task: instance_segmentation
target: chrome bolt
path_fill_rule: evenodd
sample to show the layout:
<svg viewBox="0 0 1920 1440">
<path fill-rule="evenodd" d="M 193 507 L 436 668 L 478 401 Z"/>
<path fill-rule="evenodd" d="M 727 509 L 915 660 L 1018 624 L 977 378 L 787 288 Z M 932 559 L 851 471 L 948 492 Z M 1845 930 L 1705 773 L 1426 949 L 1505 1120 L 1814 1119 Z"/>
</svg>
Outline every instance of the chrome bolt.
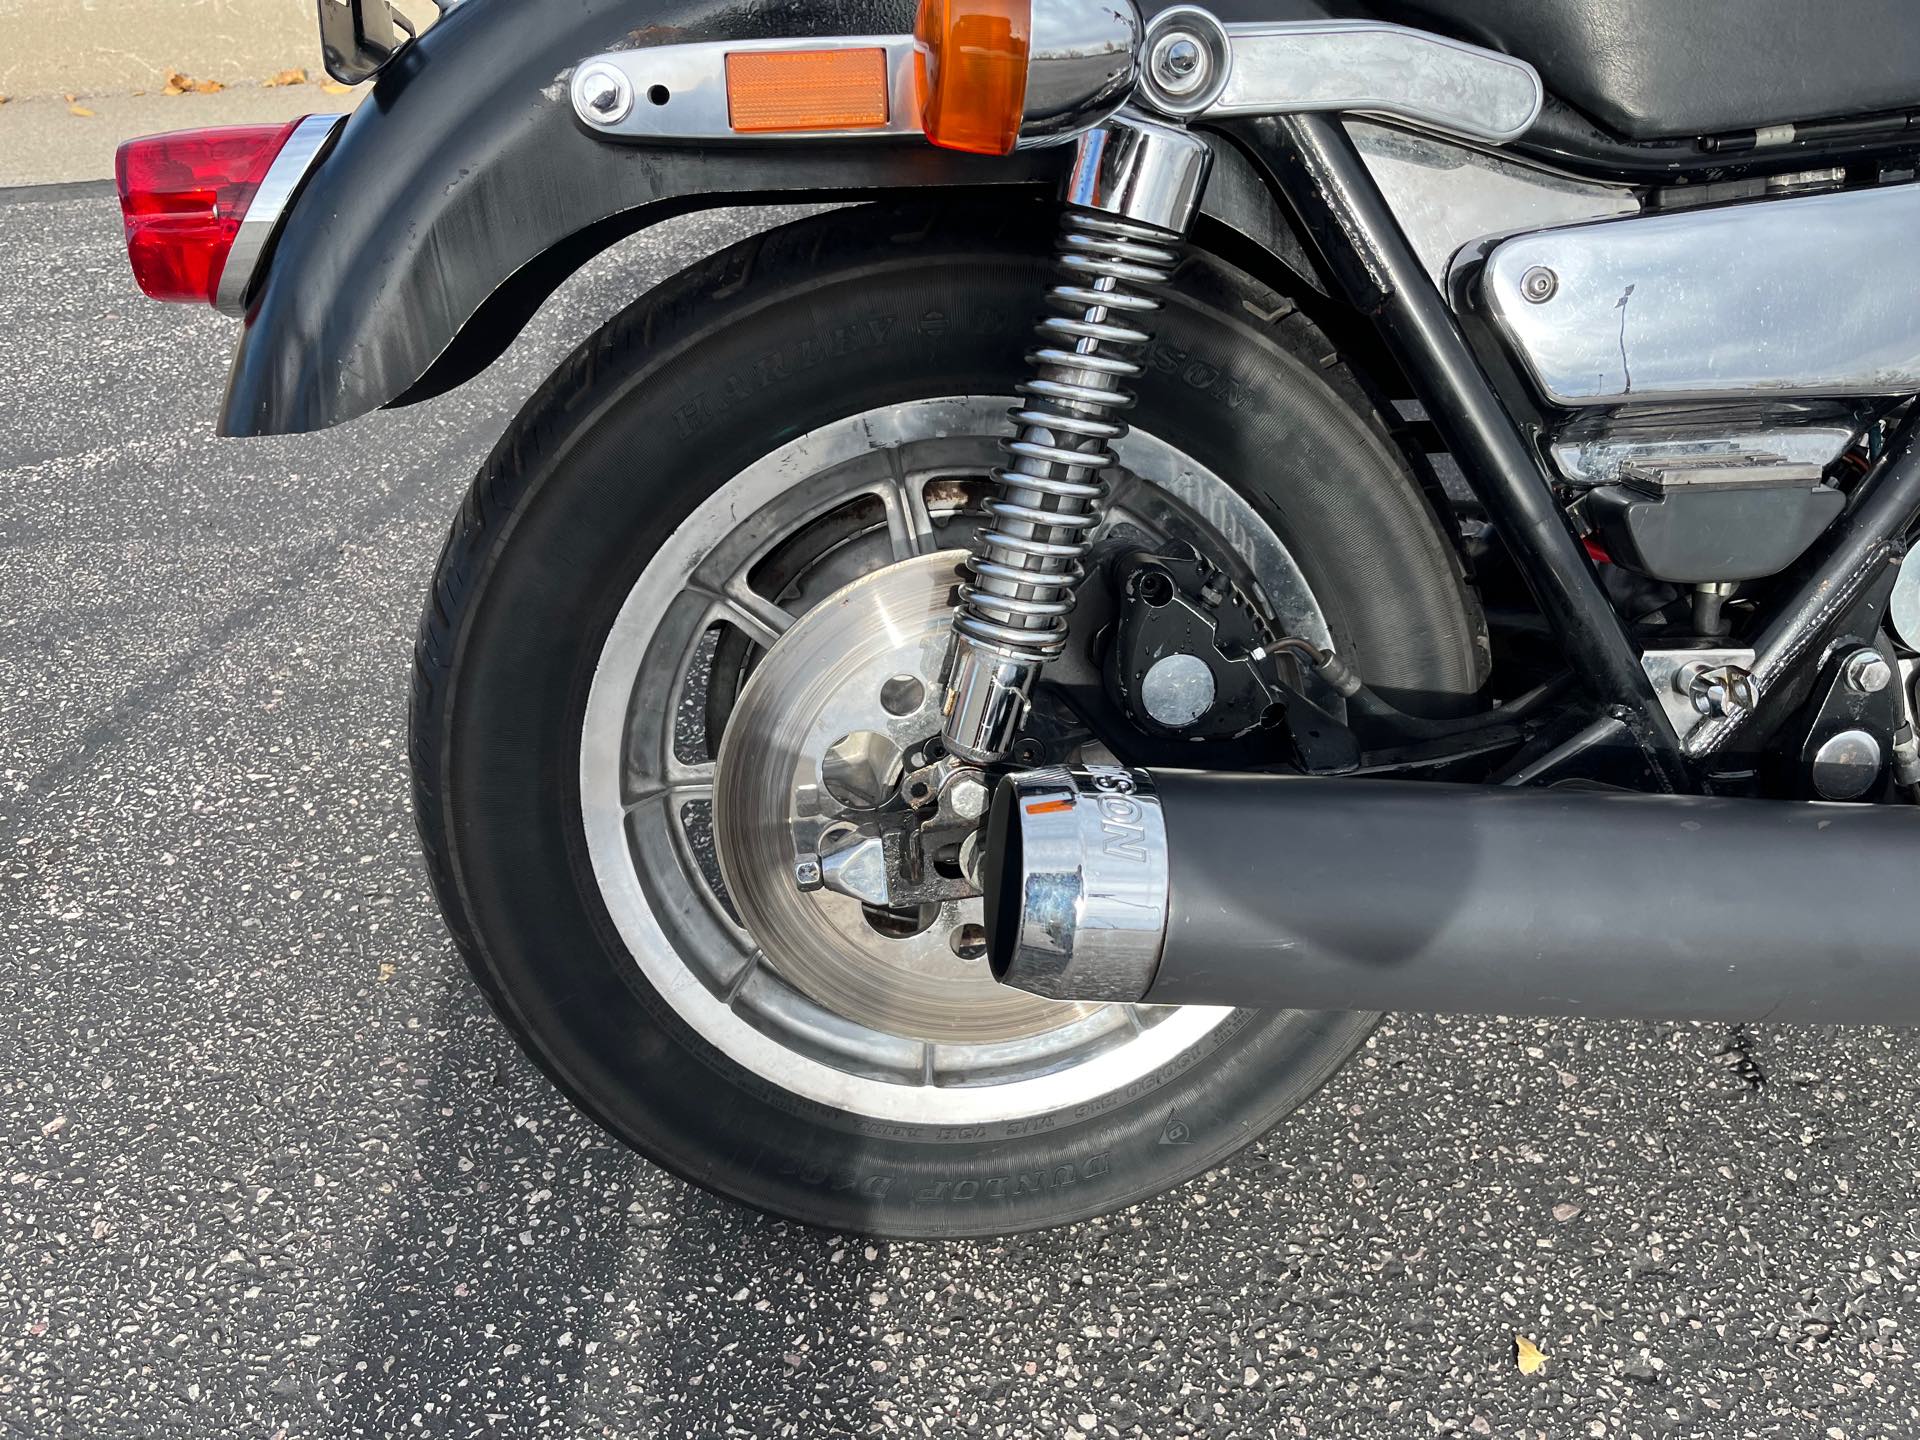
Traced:
<svg viewBox="0 0 1920 1440">
<path fill-rule="evenodd" d="M 1883 756 L 1879 742 L 1873 734 L 1863 730 L 1848 730 L 1830 737 L 1815 752 L 1810 769 L 1814 789 L 1823 798 L 1831 800 L 1857 800 L 1871 790 L 1882 774 Z"/>
<path fill-rule="evenodd" d="M 576 78 L 574 89 L 577 102 L 587 112 L 582 116 L 591 123 L 606 125 L 617 124 L 631 112 L 634 101 L 632 83 L 623 71 L 609 64 L 599 63 L 586 67 Z"/>
<path fill-rule="evenodd" d="M 1892 665 L 1876 650 L 1868 648 L 1857 651 L 1845 661 L 1844 672 L 1846 683 L 1855 691 L 1862 694 L 1876 694 L 1885 689 L 1893 679 Z"/>
<path fill-rule="evenodd" d="M 1188 34 L 1176 32 L 1161 38 L 1155 45 L 1149 62 L 1154 82 L 1169 95 L 1177 98 L 1192 94 L 1203 87 L 1210 79 L 1210 68 L 1207 63 L 1207 52 L 1196 38 Z"/>
<path fill-rule="evenodd" d="M 948 783 L 945 794 L 947 807 L 955 817 L 965 820 L 977 820 L 986 813 L 991 793 L 978 771 L 963 772 Z"/>
<path fill-rule="evenodd" d="M 1521 292 L 1526 301 L 1533 304 L 1542 304 L 1551 299 L 1557 292 L 1559 281 L 1555 272 L 1545 266 L 1534 266 L 1523 274 L 1520 284 Z"/>
<path fill-rule="evenodd" d="M 820 860 L 817 854 L 803 853 L 796 858 L 794 873 L 796 885 L 801 891 L 813 891 L 822 888 L 823 882 Z"/>
<path fill-rule="evenodd" d="M 1750 674 L 1739 667 L 1694 662 L 1681 668 L 1674 676 L 1675 690 L 1688 696 L 1695 711 L 1705 717 L 1718 717 L 1745 712 L 1754 708 L 1757 698 Z"/>
</svg>

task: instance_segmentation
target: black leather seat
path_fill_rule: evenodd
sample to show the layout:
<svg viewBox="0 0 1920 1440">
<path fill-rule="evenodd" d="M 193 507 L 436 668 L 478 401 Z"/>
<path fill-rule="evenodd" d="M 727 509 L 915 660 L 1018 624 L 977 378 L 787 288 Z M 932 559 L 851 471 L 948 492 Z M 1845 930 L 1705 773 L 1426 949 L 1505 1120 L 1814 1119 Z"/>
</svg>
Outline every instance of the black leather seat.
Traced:
<svg viewBox="0 0 1920 1440">
<path fill-rule="evenodd" d="M 1453 35 L 1515 55 L 1536 65 L 1550 91 L 1622 135 L 1636 139 L 1696 136 L 1803 120 L 1920 106 L 1920 0 L 1375 0 L 1367 7 L 1335 0 L 1326 8 L 1343 16 L 1363 13 Z"/>
</svg>

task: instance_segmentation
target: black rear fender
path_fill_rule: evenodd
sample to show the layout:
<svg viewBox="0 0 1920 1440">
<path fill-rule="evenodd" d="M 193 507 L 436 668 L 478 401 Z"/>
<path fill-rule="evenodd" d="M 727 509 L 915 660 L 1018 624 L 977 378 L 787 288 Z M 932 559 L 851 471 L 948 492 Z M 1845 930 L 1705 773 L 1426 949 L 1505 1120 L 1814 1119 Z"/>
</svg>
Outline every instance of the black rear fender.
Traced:
<svg viewBox="0 0 1920 1440">
<path fill-rule="evenodd" d="M 474 0 L 453 10 L 389 66 L 299 197 L 283 228 L 234 363 L 221 429 L 231 435 L 308 432 L 452 389 L 492 362 L 558 285 L 607 245 L 673 214 L 732 205 L 868 198 L 901 191 L 1056 185 L 1068 158 L 1061 150 L 1027 151 L 1006 159 L 968 156 L 907 142 L 715 147 L 622 145 L 593 136 L 576 120 L 567 94 L 571 69 L 589 55 L 619 48 L 762 35 L 901 33 L 912 28 L 911 0 L 866 0 L 745 6 L 714 0 L 578 0 L 563 6 L 512 0 Z M 1306 277 L 1305 253 L 1260 178 L 1231 145 L 1217 140 L 1221 160 L 1205 206 L 1218 242 Z"/>
</svg>

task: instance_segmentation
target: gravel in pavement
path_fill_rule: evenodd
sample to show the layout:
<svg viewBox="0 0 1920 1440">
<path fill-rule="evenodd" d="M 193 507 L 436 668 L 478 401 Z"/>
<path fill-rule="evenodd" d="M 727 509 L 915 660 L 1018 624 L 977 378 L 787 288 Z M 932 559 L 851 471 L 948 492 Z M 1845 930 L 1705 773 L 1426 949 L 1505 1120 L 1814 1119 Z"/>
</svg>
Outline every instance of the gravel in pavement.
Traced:
<svg viewBox="0 0 1920 1440">
<path fill-rule="evenodd" d="M 430 905 L 412 837 L 402 731 L 413 624 L 445 524 L 484 451 L 559 356 L 622 301 L 755 218 L 691 219 L 638 238 L 565 289 L 513 353 L 479 382 L 438 402 L 311 438 L 218 443 L 210 429 L 234 332 L 213 314 L 146 305 L 128 282 L 109 200 L 47 195 L 0 205 L 0 1236 L 0 1435 L 85 1437 L 1074 1435 L 1912 1437 L 1920 1427 L 1911 1353 L 1920 1324 L 1915 1045 L 1904 1033 L 1397 1019 L 1291 1124 L 1203 1182 L 1113 1218 L 1016 1241 L 911 1246 L 810 1232 L 740 1211 L 650 1169 L 573 1113 L 517 1053 L 469 984 Z M 1548 1356 L 1532 1376 L 1516 1366 L 1516 1336 Z"/>
</svg>

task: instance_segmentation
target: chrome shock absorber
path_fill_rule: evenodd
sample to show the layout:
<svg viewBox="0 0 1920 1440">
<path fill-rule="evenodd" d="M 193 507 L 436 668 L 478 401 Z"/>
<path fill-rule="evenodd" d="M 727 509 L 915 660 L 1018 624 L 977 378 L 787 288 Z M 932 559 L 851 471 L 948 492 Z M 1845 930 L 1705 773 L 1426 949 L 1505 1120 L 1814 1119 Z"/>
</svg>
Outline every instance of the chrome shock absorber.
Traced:
<svg viewBox="0 0 1920 1440">
<path fill-rule="evenodd" d="M 1091 533 L 1098 524 L 1105 486 L 1099 475 L 1117 462 L 1112 447 L 1128 430 L 1119 415 L 1134 402 L 1125 384 L 1142 373 L 1141 352 L 1151 339 L 1147 319 L 1162 306 L 1152 290 L 1170 280 L 1212 156 L 1205 142 L 1183 129 L 1125 110 L 1081 139 L 1056 256 L 1064 278 L 1048 294 L 1049 315 L 1037 326 L 1043 342 L 1028 358 L 1035 372 L 1016 388 L 1023 401 L 1012 413 L 1017 432 L 1006 444 L 1010 462 L 994 472 L 995 489 L 969 565 L 971 579 L 960 591 L 948 661 L 944 737 L 949 752 L 974 763 L 996 762 L 1011 751 L 1035 678 L 1064 648 Z"/>
</svg>

